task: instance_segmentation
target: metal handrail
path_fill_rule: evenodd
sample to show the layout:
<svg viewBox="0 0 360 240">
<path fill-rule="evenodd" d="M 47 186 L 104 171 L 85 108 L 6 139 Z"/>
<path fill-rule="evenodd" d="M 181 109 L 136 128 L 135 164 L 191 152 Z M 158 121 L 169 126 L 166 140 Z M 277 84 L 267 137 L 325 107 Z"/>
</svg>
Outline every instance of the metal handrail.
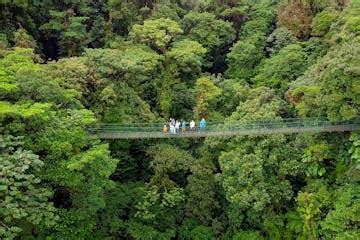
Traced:
<svg viewBox="0 0 360 240">
<path fill-rule="evenodd" d="M 354 126 L 350 129 L 356 129 L 360 128 L 360 117 L 354 119 L 345 121 L 335 121 L 331 122 L 323 118 L 307 118 L 303 119 L 297 118 L 280 119 L 270 120 L 244 121 L 233 121 L 229 120 L 222 122 L 208 122 L 206 129 L 206 133 L 197 131 L 189 132 L 189 127 L 187 124 L 187 135 L 190 137 L 196 135 L 210 135 L 218 132 L 220 136 L 222 131 L 227 135 L 234 133 L 233 135 L 237 135 L 236 132 L 240 135 L 247 131 L 253 130 L 258 132 L 265 131 L 269 132 L 271 129 L 274 134 L 278 131 L 284 132 L 284 129 L 295 129 L 298 133 L 303 129 L 307 129 L 307 131 L 317 132 L 326 131 L 338 131 L 334 127 L 343 126 L 344 131 L 351 128 L 345 128 L 345 126 Z M 125 124 L 105 123 L 103 124 L 98 124 L 88 127 L 89 132 L 93 134 L 110 134 L 112 133 L 116 135 L 114 138 L 126 138 L 126 134 L 132 134 L 132 137 L 137 136 L 140 138 L 151 138 L 152 134 L 156 137 L 165 137 L 158 134 L 162 132 L 162 130 L 164 123 L 131 123 Z M 334 129 L 326 129 L 326 127 L 331 127 Z M 143 133 L 147 133 L 145 137 Z M 122 137 L 118 134 L 122 134 Z"/>
</svg>

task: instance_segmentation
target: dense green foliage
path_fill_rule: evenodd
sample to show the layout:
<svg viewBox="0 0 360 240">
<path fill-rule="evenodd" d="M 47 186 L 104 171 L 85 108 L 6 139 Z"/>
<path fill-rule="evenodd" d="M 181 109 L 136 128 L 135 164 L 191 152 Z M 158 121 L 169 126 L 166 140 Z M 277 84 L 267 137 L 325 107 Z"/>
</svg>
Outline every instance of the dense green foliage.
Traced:
<svg viewBox="0 0 360 240">
<path fill-rule="evenodd" d="M 325 133 L 196 139 L 138 140 L 104 140 L 90 138 L 86 128 L 95 123 L 166 123 L 170 117 L 187 120 L 205 118 L 209 121 L 242 122 L 288 118 L 322 117 L 331 121 L 355 119 L 360 114 L 360 2 L 356 0 L 170 0 L 94 1 L 76 0 L 58 1 L 0 0 L 0 239 L 160 239 L 205 240 L 209 239 L 238 240 L 263 239 L 358 239 L 360 235 L 360 133 Z"/>
</svg>

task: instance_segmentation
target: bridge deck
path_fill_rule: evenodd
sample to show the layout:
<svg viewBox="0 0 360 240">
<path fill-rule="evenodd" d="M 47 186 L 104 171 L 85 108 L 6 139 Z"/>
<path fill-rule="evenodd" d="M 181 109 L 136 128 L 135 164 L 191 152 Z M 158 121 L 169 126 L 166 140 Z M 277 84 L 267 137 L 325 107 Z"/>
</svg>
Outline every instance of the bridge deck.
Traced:
<svg viewBox="0 0 360 240">
<path fill-rule="evenodd" d="M 315 133 L 320 132 L 343 132 L 360 130 L 360 118 L 354 119 L 356 120 L 337 122 L 330 122 L 325 120 L 313 119 L 286 119 L 266 121 L 260 121 L 244 123 L 238 123 L 234 122 L 230 123 L 210 123 L 205 131 L 189 131 L 188 129 L 182 133 L 176 134 L 162 133 L 162 124 L 102 124 L 89 128 L 89 133 L 102 139 L 135 139 L 158 138 L 188 138 L 211 137 L 225 137 L 251 135 L 253 136 L 275 134 L 286 134 L 311 132 Z"/>
</svg>

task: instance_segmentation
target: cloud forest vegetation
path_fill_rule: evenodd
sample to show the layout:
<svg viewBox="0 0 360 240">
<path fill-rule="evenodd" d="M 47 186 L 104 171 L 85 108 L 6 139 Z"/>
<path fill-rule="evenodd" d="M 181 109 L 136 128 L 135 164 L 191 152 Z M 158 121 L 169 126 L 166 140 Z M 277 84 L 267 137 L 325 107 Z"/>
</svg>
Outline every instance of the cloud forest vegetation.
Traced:
<svg viewBox="0 0 360 240">
<path fill-rule="evenodd" d="M 281 134 L 262 136 L 240 136 L 228 138 L 105 140 L 90 138 L 86 128 L 97 123 L 165 123 L 171 117 L 176 119 L 238 122 L 292 118 L 321 118 L 333 121 L 357 119 L 360 109 L 360 0 L 65 0 L 0 0 L 0 239 L 54 239 L 219 240 L 313 240 L 318 239 L 355 240 L 360 236 L 360 132 Z"/>
</svg>

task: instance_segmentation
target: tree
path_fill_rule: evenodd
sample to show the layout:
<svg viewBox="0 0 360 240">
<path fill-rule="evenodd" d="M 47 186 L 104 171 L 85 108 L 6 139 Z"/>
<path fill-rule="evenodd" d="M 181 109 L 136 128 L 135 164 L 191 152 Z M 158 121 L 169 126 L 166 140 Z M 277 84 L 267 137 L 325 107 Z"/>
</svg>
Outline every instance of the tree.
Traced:
<svg viewBox="0 0 360 240">
<path fill-rule="evenodd" d="M 125 120 L 125 112 L 135 112 L 139 109 L 135 106 L 141 106 L 138 112 L 142 119 L 155 119 L 149 108 L 144 100 L 149 101 L 148 103 L 153 104 L 156 97 L 156 92 L 154 80 L 161 63 L 162 57 L 146 47 L 142 46 L 133 46 L 123 50 L 113 49 L 100 49 L 88 50 L 86 56 L 86 64 L 90 72 L 96 72 L 95 76 L 100 77 L 102 83 L 95 87 L 98 91 L 96 95 L 100 94 L 99 97 L 106 101 L 101 103 L 94 100 L 93 105 L 97 108 L 96 112 L 105 112 L 102 104 L 106 103 L 107 109 L 109 112 L 109 119 L 119 119 L 123 114 Z M 133 107 L 128 108 L 128 101 L 125 96 L 131 95 Z M 125 104 L 117 104 L 122 101 L 125 101 Z M 106 99 L 112 100 L 109 103 Z M 93 81 L 90 77 L 89 82 Z M 110 113 L 113 108 L 114 112 Z"/>
<path fill-rule="evenodd" d="M 359 16 L 360 8 L 359 3 L 355 1 L 352 1 L 348 3 L 346 8 L 339 15 L 335 24 L 332 24 L 330 30 L 328 34 L 330 41 L 333 45 L 335 45 L 339 43 L 344 42 L 352 41 L 359 33 L 359 27 L 358 29 L 360 18 L 357 16 Z"/>
<path fill-rule="evenodd" d="M 182 180 L 176 178 L 177 173 L 189 170 L 189 167 L 194 160 L 190 154 L 183 150 L 167 144 L 158 144 L 148 149 L 148 154 L 151 161 L 150 165 L 154 172 L 149 184 L 140 188 L 141 195 L 137 202 L 135 207 L 136 211 L 132 219 L 128 222 L 128 226 L 127 230 L 132 237 L 136 239 L 143 239 L 144 236 L 155 239 L 169 239 L 175 236 L 176 222 L 181 219 L 181 213 L 180 208 L 185 197 L 184 192 L 180 185 Z"/>
<path fill-rule="evenodd" d="M 17 71 L 18 71 L 22 68 L 33 65 L 32 57 L 33 55 L 33 49 L 26 49 L 16 48 L 15 50 L 6 54 L 4 58 L 0 59 L 0 88 L 1 96 L 0 94 L 1 100 L 16 92 L 18 88 L 18 84 L 15 76 Z"/>
<path fill-rule="evenodd" d="M 150 107 L 144 100 L 139 97 L 137 92 L 126 83 L 124 82 L 124 78 L 135 82 L 128 82 L 135 85 L 136 79 L 131 78 L 130 68 L 127 77 L 121 78 L 121 74 L 126 72 L 125 65 L 134 67 L 132 76 L 136 76 L 140 79 L 143 78 L 140 74 L 135 75 L 136 69 L 141 70 L 137 67 L 126 61 L 115 58 L 121 54 L 117 55 L 107 55 L 103 52 L 95 53 L 89 53 L 89 57 L 62 60 L 51 66 L 49 66 L 52 77 L 56 78 L 61 82 L 65 83 L 72 88 L 76 89 L 82 93 L 82 97 L 80 99 L 82 104 L 88 107 L 97 114 L 98 118 L 106 122 L 123 122 L 146 121 L 151 121 L 155 119 L 154 114 L 150 111 Z M 107 78 L 116 76 L 115 72 L 119 74 L 116 79 L 110 80 Z M 110 60 L 114 58 L 113 65 L 110 65 Z M 104 56 L 102 62 L 99 60 L 100 56 Z M 103 73 L 104 69 L 113 70 Z M 95 65 L 99 69 L 94 69 Z M 140 84 L 136 86 L 142 86 Z"/>
<path fill-rule="evenodd" d="M 19 236 L 30 236 L 32 231 L 43 231 L 55 225 L 58 218 L 53 203 L 48 201 L 52 194 L 51 190 L 42 186 L 41 180 L 38 176 L 44 163 L 40 160 L 38 156 L 27 150 L 22 149 L 22 145 L 21 138 L 0 134 L 0 147 L 1 151 L 0 160 L 0 174 L 1 178 L 0 183 L 0 237 L 6 239 L 13 239 Z"/>
<path fill-rule="evenodd" d="M 67 238 L 72 236 L 76 236 L 80 238 L 85 238 L 91 235 L 95 228 L 97 212 L 105 207 L 105 198 L 104 193 L 115 186 L 113 181 L 109 179 L 110 175 L 114 172 L 118 161 L 110 156 L 109 150 L 107 144 L 99 144 L 95 141 L 89 140 L 84 127 L 94 122 L 94 115 L 88 110 L 69 110 L 63 112 L 59 111 L 53 117 L 49 123 L 42 129 L 33 134 L 32 144 L 32 148 L 41 154 L 45 161 L 45 165 L 41 175 L 44 180 L 51 183 L 55 186 L 53 202 L 58 209 L 60 219 L 49 235 L 55 238 Z"/>
<path fill-rule="evenodd" d="M 306 70 L 307 65 L 307 55 L 301 46 L 297 44 L 292 44 L 280 50 L 279 53 L 265 60 L 264 61 L 258 72 L 259 72 L 253 79 L 254 83 L 259 86 L 266 86 L 275 89 L 282 95 L 288 88 L 289 83 L 294 80 L 298 77 Z"/>
<path fill-rule="evenodd" d="M 271 55 L 278 53 L 281 49 L 287 46 L 296 42 L 297 40 L 295 36 L 286 28 L 284 27 L 279 27 L 281 28 L 276 28 L 269 36 L 267 39 L 267 43 L 270 44 L 270 47 L 267 47 L 267 51 L 270 52 Z"/>
<path fill-rule="evenodd" d="M 236 240 L 240 240 L 245 239 L 252 240 L 263 239 L 261 235 L 260 236 L 259 232 L 255 231 L 242 231 L 240 232 L 235 234 L 233 238 L 231 239 Z"/>
<path fill-rule="evenodd" d="M 253 36 L 242 40 L 240 40 L 233 45 L 230 50 L 231 50 L 227 55 L 227 60 L 229 67 L 227 71 L 226 70 L 226 75 L 232 78 L 244 79 L 248 79 L 252 77 L 256 71 L 255 68 L 260 62 L 264 55 L 263 50 L 265 46 L 265 37 L 261 34 L 257 34 Z"/>
<path fill-rule="evenodd" d="M 51 34 L 55 34 L 56 37 L 58 37 L 59 41 L 60 54 L 63 56 L 75 56 L 80 54 L 85 46 L 86 32 L 86 27 L 83 22 L 89 18 L 87 17 L 81 17 L 76 15 L 75 9 L 69 9 L 66 11 L 50 11 L 51 19 L 49 22 L 41 26 L 41 30 L 50 31 Z"/>
<path fill-rule="evenodd" d="M 173 39 L 177 35 L 183 32 L 179 25 L 174 21 L 168 18 L 160 18 L 153 20 L 146 20 L 143 25 L 136 24 L 132 26 L 132 30 L 129 34 L 130 39 L 137 43 L 143 43 L 147 45 L 153 49 L 163 54 L 169 46 L 169 44 Z"/>
<path fill-rule="evenodd" d="M 290 179 L 298 174 L 301 174 L 302 168 L 300 161 L 301 153 L 296 143 L 282 135 L 274 135 L 265 137 L 237 137 L 231 141 L 225 143 L 224 150 L 220 155 L 219 160 L 221 171 L 220 177 L 221 185 L 225 192 L 226 199 L 229 203 L 227 210 L 227 215 L 234 229 L 240 230 L 242 227 L 247 226 L 254 228 L 260 227 L 262 220 L 265 216 L 265 211 L 269 211 L 269 208 L 279 213 L 288 205 L 294 193 L 293 192 Z M 245 123 L 252 120 L 279 118 L 282 106 L 282 101 L 268 88 L 261 87 L 250 91 L 246 99 L 240 103 L 236 110 L 228 119 L 229 126 L 235 121 L 239 121 Z"/>
<path fill-rule="evenodd" d="M 360 190 L 358 185 L 353 183 L 354 184 L 347 184 L 335 190 L 335 198 L 333 202 L 334 209 L 330 210 L 326 216 L 326 218 L 320 223 L 321 227 L 324 231 L 324 236 L 328 238 L 356 238 L 359 232 L 356 228 L 352 227 L 359 224 L 358 212 L 359 204 L 359 196 Z"/>
<path fill-rule="evenodd" d="M 233 28 L 232 23 L 217 18 L 214 14 L 207 12 L 200 13 L 198 12 L 192 11 L 184 16 L 183 21 L 183 26 L 185 35 L 189 38 L 198 42 L 207 49 L 207 53 L 205 65 L 212 72 L 223 72 L 225 69 L 225 62 L 224 55 L 227 51 L 229 46 L 235 39 L 235 31 Z"/>
<path fill-rule="evenodd" d="M 162 57 L 146 47 L 134 46 L 122 50 L 116 49 L 90 49 L 86 51 L 87 65 L 93 68 L 96 72 L 101 74 L 104 78 L 109 78 L 115 81 L 123 80 L 125 82 L 130 86 L 140 90 L 141 85 L 144 85 L 146 81 L 154 75 L 161 62 Z"/>
<path fill-rule="evenodd" d="M 300 85 L 294 89 L 291 95 L 299 97 L 299 102 L 296 106 L 301 116 L 317 116 L 321 115 L 326 116 L 331 120 L 350 119 L 354 118 L 358 113 L 360 99 L 358 98 L 360 89 L 359 88 L 357 67 L 359 60 L 360 43 L 356 39 L 348 43 L 342 44 L 335 50 L 330 51 L 314 65 L 310 69 L 305 76 L 311 80 L 311 83 L 303 86 Z M 338 91 L 342 89 L 341 95 Z"/>
<path fill-rule="evenodd" d="M 156 4 L 152 10 L 151 18 L 153 19 L 164 18 L 168 18 L 178 23 L 182 22 L 181 21 L 180 15 L 181 17 L 183 14 L 183 9 L 181 9 L 178 5 L 173 3 L 174 4 L 168 3 L 160 2 Z"/>
<path fill-rule="evenodd" d="M 6 34 L 2 33 L 0 35 L 0 49 L 6 49 L 9 45 L 9 44 Z"/>
<path fill-rule="evenodd" d="M 221 18 L 228 21 L 233 23 L 234 28 L 239 35 L 242 26 L 247 19 L 248 21 L 249 15 L 248 17 L 249 6 L 245 5 L 246 6 L 243 6 L 239 4 L 241 6 L 231 7 L 226 7 L 220 14 Z"/>
<path fill-rule="evenodd" d="M 195 41 L 185 39 L 174 43 L 170 51 L 167 52 L 167 56 L 178 66 L 179 70 L 186 73 L 190 73 L 193 75 L 201 72 L 201 67 L 204 63 L 204 56 L 207 51 L 202 45 Z"/>
<path fill-rule="evenodd" d="M 220 112 L 226 117 L 230 116 L 236 109 L 240 102 L 246 99 L 247 94 L 249 90 L 250 90 L 248 85 L 247 85 L 242 82 L 235 79 L 224 79 L 224 80 L 220 82 L 219 87 L 220 86 L 222 90 L 222 94 L 219 98 L 218 106 L 222 106 Z"/>
<path fill-rule="evenodd" d="M 220 207 L 216 196 L 217 192 L 216 193 L 217 186 L 215 178 L 215 167 L 209 159 L 203 158 L 201 159 L 196 159 L 191 165 L 190 170 L 192 174 L 189 176 L 187 178 L 188 183 L 185 189 L 187 196 L 185 206 L 185 215 L 191 219 L 195 219 L 199 222 L 205 225 L 209 225 L 213 221 L 216 209 Z"/>
<path fill-rule="evenodd" d="M 105 31 L 106 27 L 106 23 L 103 17 L 99 16 L 94 20 L 93 27 L 92 25 L 91 29 L 88 34 L 89 35 L 88 38 L 89 46 L 95 48 L 100 48 L 104 46 L 105 42 L 105 37 L 106 33 Z"/>
<path fill-rule="evenodd" d="M 228 64 L 228 68 L 225 73 L 227 77 L 249 81 L 256 73 L 256 67 L 264 57 L 266 44 L 266 35 L 269 31 L 274 14 L 272 7 L 259 4 L 261 5 L 255 5 L 253 13 L 249 16 L 253 18 L 245 23 L 242 30 L 240 39 L 230 48 L 230 52 L 226 56 L 226 60 Z"/>
<path fill-rule="evenodd" d="M 196 226 L 191 232 L 191 238 L 195 240 L 200 240 L 211 239 L 215 239 L 214 234 L 211 228 L 210 227 L 202 226 Z"/>
<path fill-rule="evenodd" d="M 329 206 L 330 202 L 330 193 L 327 188 L 326 184 L 320 181 L 314 181 L 307 186 L 307 190 L 303 192 L 299 192 L 296 200 L 298 205 L 297 211 L 298 211 L 303 219 L 304 223 L 302 232 L 300 236 L 307 239 L 318 239 L 320 235 L 320 226 L 319 224 L 321 217 Z"/>
<path fill-rule="evenodd" d="M 200 77 L 196 82 L 195 92 L 196 94 L 196 106 L 194 111 L 197 119 L 206 118 L 210 117 L 213 113 L 216 100 L 217 97 L 221 95 L 221 89 L 216 86 L 209 78 L 205 77 Z"/>
<path fill-rule="evenodd" d="M 226 21 L 216 19 L 215 15 L 207 12 L 201 13 L 193 11 L 184 16 L 183 22 L 184 30 L 185 34 L 191 39 L 199 42 L 203 46 L 209 50 L 209 52 L 217 48 L 221 48 L 230 43 L 234 40 L 235 36 L 235 32 L 233 28 L 232 29 L 232 24 Z"/>
<path fill-rule="evenodd" d="M 111 36 L 111 35 L 116 34 L 123 36 L 127 35 L 131 29 L 132 25 L 143 19 L 140 14 L 141 10 L 144 6 L 143 2 L 138 0 L 134 1 L 127 1 L 109 0 L 106 5 L 109 12 L 108 17 L 109 19 L 107 25 L 108 25 L 107 34 Z"/>
<path fill-rule="evenodd" d="M 32 36 L 30 36 L 24 28 L 19 28 L 15 33 L 14 35 L 15 47 L 35 49 L 37 45 L 35 40 L 34 40 Z"/>
<path fill-rule="evenodd" d="M 306 1 L 296 0 L 292 0 L 287 3 L 283 4 L 278 7 L 278 25 L 281 27 L 285 27 L 289 29 L 295 36 L 301 39 L 307 39 L 310 34 L 311 28 L 310 30 L 313 14 L 313 12 L 310 5 Z"/>
<path fill-rule="evenodd" d="M 163 116 L 167 119 L 170 117 L 174 117 L 182 119 L 188 119 L 193 116 L 193 112 L 192 112 L 195 100 L 195 97 L 193 93 L 189 88 L 186 83 L 179 78 L 179 73 L 176 64 L 167 64 L 161 74 L 157 80 L 158 102 L 159 108 Z M 195 77 L 196 76 L 191 75 L 191 77 Z"/>
<path fill-rule="evenodd" d="M 352 146 L 349 151 L 351 154 L 351 159 L 354 160 L 356 164 L 356 168 L 360 168 L 360 138 L 359 134 L 355 133 L 353 133 L 350 138 L 350 139 L 352 142 L 353 143 Z"/>
<path fill-rule="evenodd" d="M 329 31 L 331 24 L 333 24 L 336 20 L 338 16 L 337 12 L 333 10 L 324 10 L 316 15 L 313 19 L 312 24 L 312 35 L 315 36 L 323 36 Z"/>
<path fill-rule="evenodd" d="M 85 109 L 77 99 L 78 95 L 76 90 L 68 88 L 72 85 L 60 84 L 47 70 L 44 65 L 36 64 L 31 60 L 32 49 L 16 49 L 0 61 L 0 68 L 4 68 L 5 77 L 13 84 L 16 94 L 2 95 L 0 118 L 5 131 L 11 134 L 24 135 L 24 146 L 39 156 L 40 161 L 28 152 L 17 151 L 15 157 L 27 156 L 23 161 L 18 163 L 16 170 L 23 171 L 27 174 L 26 170 L 32 168 L 26 166 L 33 161 L 34 167 L 43 163 L 44 167 L 38 170 L 34 170 L 28 180 L 35 179 L 37 184 L 40 176 L 42 181 L 53 187 L 54 193 L 52 201 L 57 209 L 57 213 L 60 217 L 56 225 L 52 226 L 52 232 L 47 232 L 46 226 L 37 229 L 39 235 L 50 236 L 57 238 L 66 238 L 70 236 L 76 236 L 82 238 L 90 235 L 94 227 L 95 217 L 98 210 L 104 208 L 103 191 L 112 187 L 114 183 L 108 179 L 115 169 L 117 161 L 109 156 L 108 146 L 89 139 L 85 127 L 95 122 L 94 114 L 90 111 Z M 48 194 L 39 192 L 40 201 L 47 201 Z M 52 215 L 48 216 L 51 223 Z M 47 207 L 43 204 L 39 207 Z M 34 219 L 36 225 L 38 220 Z"/>
<path fill-rule="evenodd" d="M 150 148 L 147 153 L 151 157 L 152 161 L 150 165 L 153 169 L 155 173 L 151 180 L 152 184 L 162 188 L 177 186 L 176 179 L 170 179 L 171 175 L 177 172 L 181 171 L 185 172 L 189 170 L 191 165 L 195 160 L 188 152 L 167 144 L 160 144 Z"/>
</svg>

